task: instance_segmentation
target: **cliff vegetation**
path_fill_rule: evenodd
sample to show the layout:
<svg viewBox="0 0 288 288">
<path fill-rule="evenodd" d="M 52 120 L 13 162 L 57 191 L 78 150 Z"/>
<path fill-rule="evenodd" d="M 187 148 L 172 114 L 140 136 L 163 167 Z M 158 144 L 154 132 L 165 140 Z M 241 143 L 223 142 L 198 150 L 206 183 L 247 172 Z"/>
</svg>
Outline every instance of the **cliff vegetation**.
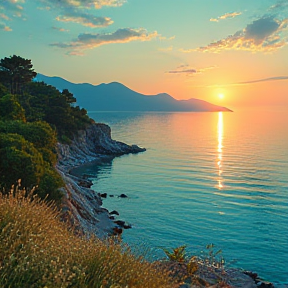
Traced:
<svg viewBox="0 0 288 288">
<path fill-rule="evenodd" d="M 34 191 L 42 198 L 59 202 L 63 196 L 59 189 L 63 184 L 61 177 L 55 170 L 55 166 L 57 159 L 57 154 L 55 149 L 57 141 L 64 143 L 70 143 L 73 136 L 79 129 L 83 129 L 93 122 L 88 116 L 86 110 L 74 105 L 76 100 L 72 94 L 66 88 L 61 92 L 54 87 L 43 82 L 34 82 L 33 79 L 38 74 L 34 71 L 31 60 L 23 58 L 19 56 L 14 55 L 0 60 L 0 152 L 1 156 L 0 165 L 0 186 L 3 192 L 9 191 L 10 187 L 22 178 L 22 185 L 30 190 L 34 187 Z"/>
</svg>

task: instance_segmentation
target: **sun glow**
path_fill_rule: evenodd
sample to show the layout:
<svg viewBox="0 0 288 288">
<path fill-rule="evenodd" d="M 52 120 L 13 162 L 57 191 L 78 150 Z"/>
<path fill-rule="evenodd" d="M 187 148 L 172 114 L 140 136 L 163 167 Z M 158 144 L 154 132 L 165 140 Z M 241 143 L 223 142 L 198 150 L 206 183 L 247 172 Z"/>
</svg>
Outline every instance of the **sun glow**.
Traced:
<svg viewBox="0 0 288 288">
<path fill-rule="evenodd" d="M 224 94 L 223 93 L 219 93 L 218 96 L 221 100 L 222 99 L 224 98 Z"/>
</svg>

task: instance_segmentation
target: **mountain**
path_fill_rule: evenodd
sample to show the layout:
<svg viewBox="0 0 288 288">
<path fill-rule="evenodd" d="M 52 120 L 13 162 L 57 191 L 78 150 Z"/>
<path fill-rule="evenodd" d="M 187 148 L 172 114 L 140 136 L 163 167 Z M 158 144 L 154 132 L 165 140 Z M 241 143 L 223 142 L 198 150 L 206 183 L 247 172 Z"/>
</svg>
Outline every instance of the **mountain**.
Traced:
<svg viewBox="0 0 288 288">
<path fill-rule="evenodd" d="M 34 81 L 41 81 L 54 86 L 60 90 L 67 89 L 72 93 L 73 93 L 77 100 L 77 104 L 89 111 L 188 111 L 203 112 L 230 111 L 230 109 L 212 104 L 202 100 L 192 98 L 188 100 L 177 100 L 168 94 L 164 93 L 153 95 L 145 95 L 132 90 L 120 83 L 114 82 L 107 84 L 94 85 L 86 83 L 76 84 L 59 77 L 50 77 L 42 74 L 38 74 Z"/>
</svg>

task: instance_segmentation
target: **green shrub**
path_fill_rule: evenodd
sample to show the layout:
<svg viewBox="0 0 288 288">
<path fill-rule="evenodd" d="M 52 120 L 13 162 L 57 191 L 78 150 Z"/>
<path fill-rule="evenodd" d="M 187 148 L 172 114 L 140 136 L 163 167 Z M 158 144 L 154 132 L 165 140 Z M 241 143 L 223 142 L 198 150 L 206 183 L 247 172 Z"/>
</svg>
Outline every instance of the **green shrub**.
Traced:
<svg viewBox="0 0 288 288">
<path fill-rule="evenodd" d="M 39 183 L 40 179 L 44 172 L 44 162 L 41 153 L 35 148 L 33 144 L 25 140 L 23 136 L 17 134 L 5 133 L 0 133 L 0 152 L 1 156 L 0 161 L 0 185 L 4 186 L 7 189 L 19 179 L 23 179 L 23 185 L 26 187 L 31 187 Z"/>
</svg>

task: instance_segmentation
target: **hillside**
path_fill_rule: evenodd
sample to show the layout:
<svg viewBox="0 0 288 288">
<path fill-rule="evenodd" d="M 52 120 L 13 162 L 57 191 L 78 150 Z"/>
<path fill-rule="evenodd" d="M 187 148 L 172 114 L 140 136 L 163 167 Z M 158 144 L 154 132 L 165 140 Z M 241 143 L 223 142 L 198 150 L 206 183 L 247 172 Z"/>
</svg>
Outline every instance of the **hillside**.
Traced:
<svg viewBox="0 0 288 288">
<path fill-rule="evenodd" d="M 232 111 L 225 107 L 218 106 L 202 100 L 192 98 L 188 100 L 177 100 L 168 94 L 162 93 L 155 95 L 145 95 L 134 91 L 122 84 L 117 82 L 113 82 L 106 84 L 94 85 L 86 83 L 76 84 L 59 77 L 49 77 L 42 74 L 37 74 L 36 81 L 43 81 L 48 84 L 55 86 L 59 90 L 67 89 L 74 94 L 77 99 L 77 104 L 82 107 L 91 111 L 171 111 L 179 112 L 182 111 L 205 112 Z"/>
</svg>

